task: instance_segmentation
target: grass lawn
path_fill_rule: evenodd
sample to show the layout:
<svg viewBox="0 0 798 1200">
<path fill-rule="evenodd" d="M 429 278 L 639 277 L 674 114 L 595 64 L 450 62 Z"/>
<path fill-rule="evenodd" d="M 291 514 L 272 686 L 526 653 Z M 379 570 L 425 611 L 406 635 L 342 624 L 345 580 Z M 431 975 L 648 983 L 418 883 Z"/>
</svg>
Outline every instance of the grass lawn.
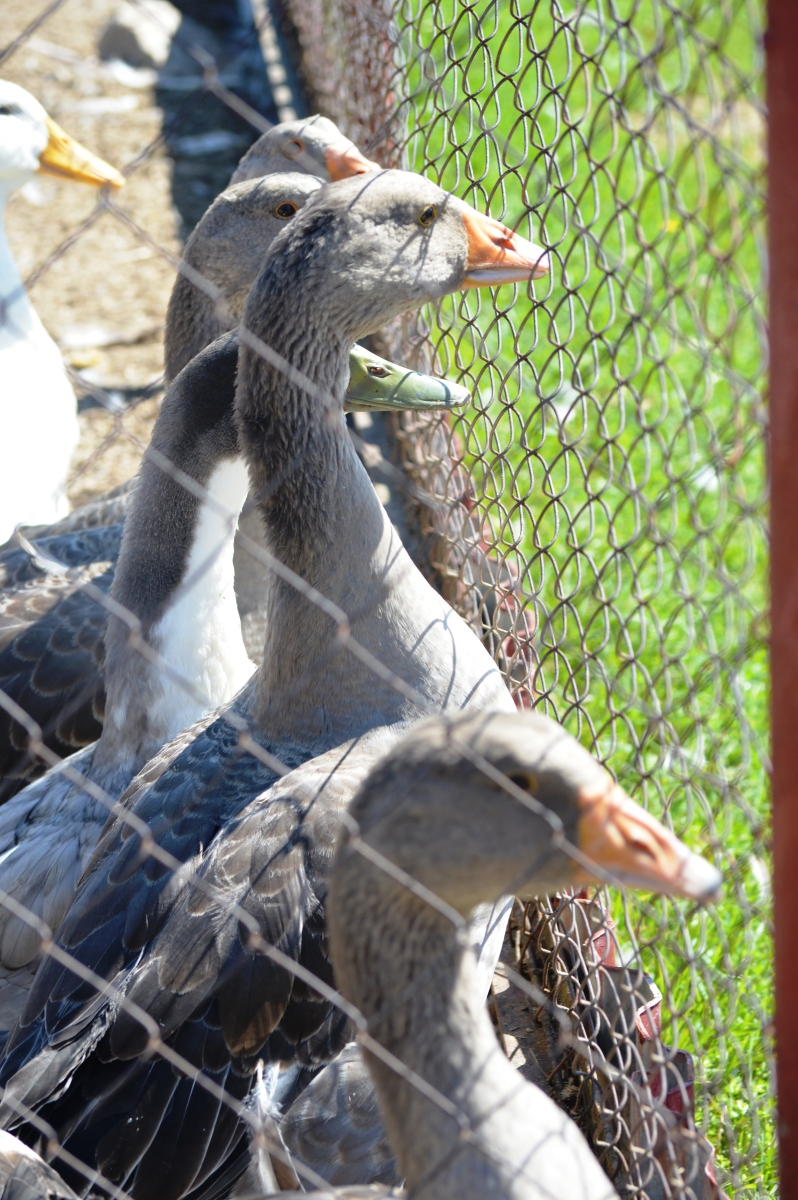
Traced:
<svg viewBox="0 0 798 1200">
<path fill-rule="evenodd" d="M 764 194 L 760 5 L 752 2 L 589 0 L 581 4 L 407 0 L 396 7 L 406 62 L 403 72 L 408 163 L 552 250 L 552 273 L 528 294 L 509 287 L 446 301 L 430 318 L 440 369 L 474 386 L 478 404 L 457 423 L 493 543 L 517 565 L 536 612 L 536 690 L 541 704 L 609 764 L 624 786 L 725 871 L 724 899 L 713 911 L 629 896 L 612 900 L 622 940 L 638 954 L 665 994 L 664 1042 L 694 1051 L 701 1076 L 696 1115 L 716 1147 L 726 1189 L 738 1198 L 776 1195 L 767 1032 L 772 1000 L 768 873 L 766 544 L 762 250 Z"/>
</svg>

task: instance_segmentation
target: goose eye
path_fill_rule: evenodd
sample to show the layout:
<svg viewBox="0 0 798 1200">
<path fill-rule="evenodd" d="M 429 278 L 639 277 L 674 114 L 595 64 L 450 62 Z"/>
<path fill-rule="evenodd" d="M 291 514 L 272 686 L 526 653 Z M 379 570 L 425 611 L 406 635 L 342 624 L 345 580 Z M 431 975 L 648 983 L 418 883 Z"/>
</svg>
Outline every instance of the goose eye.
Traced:
<svg viewBox="0 0 798 1200">
<path fill-rule="evenodd" d="M 298 139 L 290 139 L 284 147 L 284 152 L 288 158 L 295 158 L 305 151 L 304 143 Z"/>
<path fill-rule="evenodd" d="M 387 377 L 389 373 L 387 369 L 376 365 L 368 366 L 368 374 L 374 377 L 381 378 Z"/>
<path fill-rule="evenodd" d="M 418 219 L 420 226 L 427 227 L 431 225 L 438 215 L 435 206 L 430 205 L 421 212 Z"/>
<path fill-rule="evenodd" d="M 526 773 L 514 773 L 507 776 L 510 781 L 523 791 L 531 793 L 537 788 L 537 780 L 533 775 Z"/>
<path fill-rule="evenodd" d="M 274 215 L 281 220 L 286 220 L 296 214 L 298 208 L 296 204 L 289 201 L 285 201 L 278 205 L 273 211 Z"/>
<path fill-rule="evenodd" d="M 0 105 L 0 116 L 13 115 L 18 111 L 14 106 L 8 105 Z"/>
</svg>

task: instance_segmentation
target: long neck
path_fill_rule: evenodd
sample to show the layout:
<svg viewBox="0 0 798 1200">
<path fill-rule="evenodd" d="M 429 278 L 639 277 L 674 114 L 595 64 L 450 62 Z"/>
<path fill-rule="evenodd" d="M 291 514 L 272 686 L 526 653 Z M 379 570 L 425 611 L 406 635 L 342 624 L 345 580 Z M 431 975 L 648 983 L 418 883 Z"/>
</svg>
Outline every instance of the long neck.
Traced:
<svg viewBox="0 0 798 1200">
<path fill-rule="evenodd" d="M 334 328 L 322 296 L 284 280 L 263 288 L 265 271 L 251 293 L 243 324 L 308 380 L 311 391 L 242 341 L 236 402 L 240 436 L 272 554 L 348 616 L 352 634 L 385 668 L 425 696 L 432 710 L 445 706 L 506 704 L 509 698 L 494 664 L 476 639 L 420 575 L 400 543 L 353 448 L 342 411 L 352 330 Z M 275 575 L 268 594 L 266 646 L 258 677 L 256 718 L 272 737 L 312 742 L 315 751 L 379 724 L 418 717 L 419 707 L 340 642 L 336 621 L 293 584 Z"/>
<path fill-rule="evenodd" d="M 338 986 L 367 1018 L 369 1032 L 410 1074 L 406 1074 L 372 1052 L 364 1050 L 390 1140 L 409 1194 L 416 1200 L 568 1200 L 619 1200 L 576 1124 L 543 1091 L 524 1080 L 502 1053 L 487 1015 L 472 951 L 461 944 L 450 921 L 358 855 L 353 855 L 337 865 L 327 906 L 331 948 Z"/>
<path fill-rule="evenodd" d="M 183 368 L 203 349 L 220 336 L 234 327 L 235 321 L 222 319 L 223 309 L 218 307 L 213 298 L 182 274 L 178 274 L 171 294 L 167 311 L 164 341 L 164 373 L 167 384 L 172 382 Z"/>
<path fill-rule="evenodd" d="M 458 944 L 452 925 L 444 917 L 359 859 L 350 868 L 361 878 L 350 887 L 339 879 L 331 912 L 332 944 L 338 985 L 368 1019 L 370 1032 L 379 1044 L 443 1098 L 444 1105 L 372 1053 L 366 1054 L 391 1143 L 410 1194 L 443 1200 L 505 1195 L 506 1178 L 522 1165 L 525 1151 L 521 1135 L 514 1160 L 508 1160 L 502 1127 L 529 1113 L 531 1088 L 509 1064 L 500 1049 L 485 1010 L 472 951 Z M 379 914 L 377 921 L 363 921 L 364 873 L 368 878 L 368 911 Z M 467 1142 L 449 1104 L 473 1131 Z"/>
<path fill-rule="evenodd" d="M 207 711 L 232 698 L 253 671 L 243 645 L 234 589 L 233 544 L 238 514 L 246 497 L 249 476 L 239 452 L 233 416 L 236 345 L 233 337 L 200 357 L 172 388 L 165 399 L 152 437 L 152 449 L 141 466 L 128 516 L 111 596 L 140 622 L 143 639 L 162 659 L 153 664 L 130 639 L 128 623 L 111 615 L 107 629 L 105 672 L 108 714 L 95 760 L 128 758 L 138 766 L 170 738 Z M 163 465 L 166 461 L 208 491 L 206 498 L 193 494 Z"/>
</svg>

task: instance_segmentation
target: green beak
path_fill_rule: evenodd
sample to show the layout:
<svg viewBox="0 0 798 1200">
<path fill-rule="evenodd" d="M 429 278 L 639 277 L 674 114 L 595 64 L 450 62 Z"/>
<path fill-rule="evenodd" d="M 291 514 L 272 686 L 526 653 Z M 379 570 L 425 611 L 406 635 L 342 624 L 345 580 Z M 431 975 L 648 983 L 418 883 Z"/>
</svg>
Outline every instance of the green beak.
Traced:
<svg viewBox="0 0 798 1200">
<path fill-rule="evenodd" d="M 354 345 L 350 353 L 350 379 L 344 403 L 344 411 L 443 410 L 459 407 L 468 402 L 470 394 L 467 390 L 444 379 L 438 379 L 400 367 L 369 352 L 359 345 Z"/>
</svg>

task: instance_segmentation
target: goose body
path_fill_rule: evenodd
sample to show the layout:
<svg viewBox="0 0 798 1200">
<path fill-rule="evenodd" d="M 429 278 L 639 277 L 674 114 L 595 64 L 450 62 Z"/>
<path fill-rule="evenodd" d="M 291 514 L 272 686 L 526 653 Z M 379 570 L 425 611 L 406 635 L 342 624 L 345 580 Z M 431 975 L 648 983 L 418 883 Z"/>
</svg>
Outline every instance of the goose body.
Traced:
<svg viewBox="0 0 798 1200">
<path fill-rule="evenodd" d="M 0 474 L 0 541 L 7 539 L 17 524 L 54 521 L 67 512 L 66 484 L 70 461 L 78 440 L 76 401 L 56 345 L 46 331 L 26 293 L 5 234 L 3 218 L 9 195 L 43 169 L 97 185 L 120 186 L 124 181 L 120 174 L 71 140 L 50 119 L 40 104 L 24 89 L 0 79 L 0 375 L 3 381 L 0 410 L 4 452 Z"/>
<path fill-rule="evenodd" d="M 524 278 L 543 271 L 542 252 L 415 175 L 388 172 L 329 185 L 314 196 L 273 243 L 243 314 L 247 330 L 270 346 L 269 359 L 241 345 L 235 411 L 271 554 L 347 614 L 358 655 L 339 642 L 336 623 L 281 572 L 269 585 L 265 660 L 228 709 L 193 738 L 190 731 L 156 756 L 123 797 L 124 806 L 156 829 L 157 843 L 183 861 L 212 870 L 220 858 L 248 892 L 248 860 L 268 896 L 280 894 L 280 902 L 254 900 L 274 942 L 299 961 L 327 973 L 322 888 L 303 883 L 330 863 L 333 828 L 318 804 L 319 823 L 274 872 L 267 865 L 304 811 L 296 802 L 270 807 L 281 793 L 274 766 L 320 772 L 342 805 L 353 793 L 346 783 L 347 747 L 393 737 L 428 711 L 514 707 L 500 674 L 475 635 L 419 575 L 393 530 L 348 437 L 342 409 L 351 343 L 397 313 L 464 286 Z M 341 1049 L 347 1030 L 330 1009 L 242 950 L 236 921 L 225 920 L 219 952 L 190 966 L 201 943 L 185 940 L 185 905 L 191 905 L 190 877 L 159 872 L 152 879 L 124 820 L 109 825 L 61 929 L 62 945 L 156 1011 L 166 1035 L 200 1056 L 212 1055 L 218 1080 L 236 1096 L 246 1095 L 255 1060 L 310 1061 Z M 212 1141 L 189 1146 L 193 1106 L 204 1102 L 193 1091 L 161 1109 L 151 1101 L 166 1064 L 141 1060 L 141 1029 L 117 1013 L 101 1070 L 110 1080 L 109 1051 L 130 1084 L 129 1114 L 148 1091 L 147 1146 L 120 1130 L 91 1150 L 95 1120 L 103 1121 L 101 1098 L 80 1116 L 80 1099 L 98 1066 L 91 1051 L 111 1015 L 95 996 L 84 1014 L 83 988 L 51 960 L 45 960 L 8 1046 L 1 1082 L 58 1126 L 66 1119 L 82 1146 L 136 1197 L 157 1178 L 162 1197 L 187 1195 L 240 1149 L 243 1130 L 229 1125 L 227 1110 L 205 1126 Z M 239 842 L 242 814 L 254 802 L 260 809 L 252 835 Z M 57 1047 L 51 1043 L 63 1021 L 81 1033 Z M 491 971 L 504 928 L 499 921 L 486 954 Z M 248 728 L 253 752 L 241 750 L 240 728 Z M 270 836 L 261 822 L 272 814 L 277 822 Z"/>
</svg>

